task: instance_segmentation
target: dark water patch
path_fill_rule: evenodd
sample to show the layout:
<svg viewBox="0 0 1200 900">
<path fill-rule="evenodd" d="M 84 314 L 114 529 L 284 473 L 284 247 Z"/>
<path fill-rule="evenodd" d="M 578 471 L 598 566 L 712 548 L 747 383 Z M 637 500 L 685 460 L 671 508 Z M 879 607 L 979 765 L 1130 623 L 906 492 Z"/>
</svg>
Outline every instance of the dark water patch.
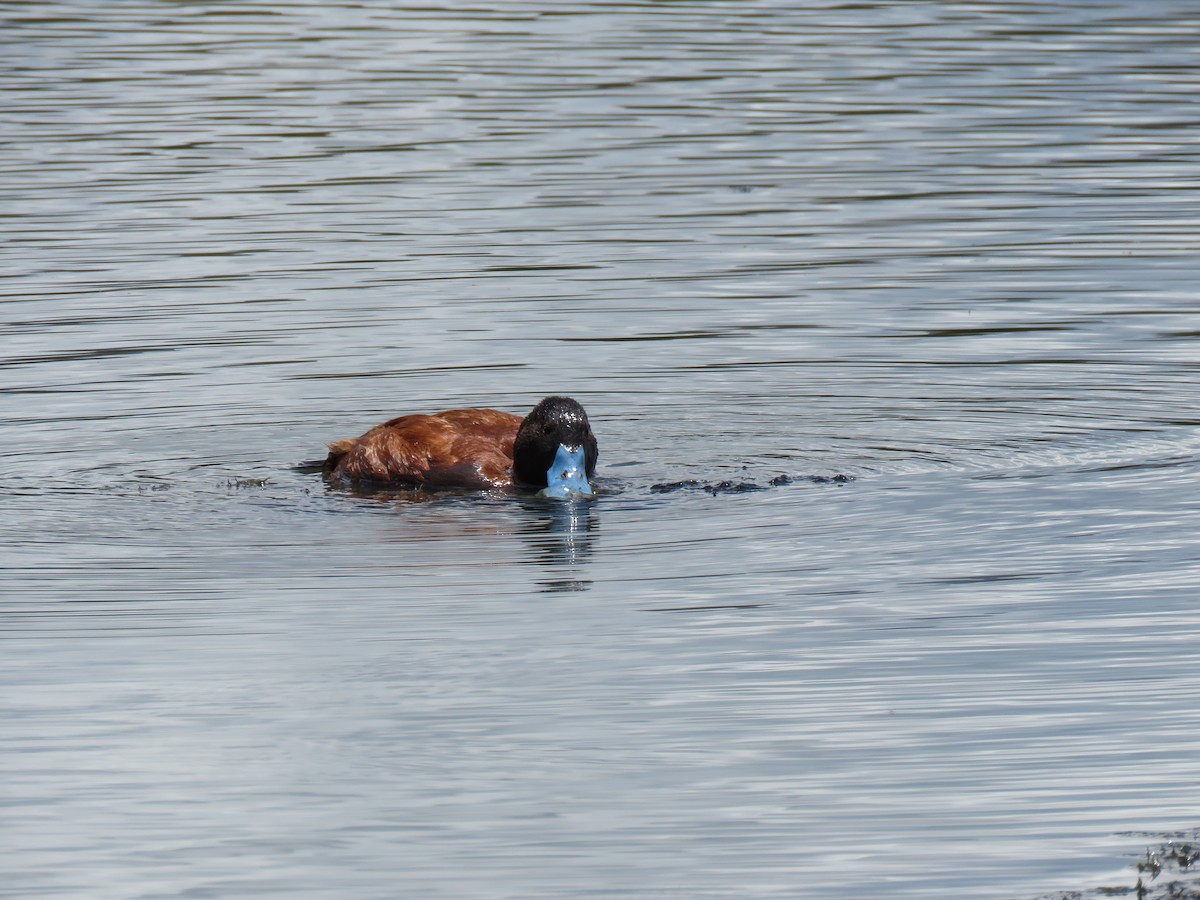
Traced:
<svg viewBox="0 0 1200 900">
<path fill-rule="evenodd" d="M 640 334 L 636 335 L 593 337 L 595 336 L 561 338 L 565 342 L 583 343 L 642 342 L 652 342 L 717 338 L 728 337 L 727 333 L 716 331 L 690 331 L 666 334 Z"/>
<path fill-rule="evenodd" d="M 763 489 L 760 485 L 747 482 L 722 481 L 717 483 L 703 482 L 693 479 L 689 479 L 675 482 L 654 484 L 650 488 L 650 493 L 671 493 L 683 490 L 702 490 L 715 495 L 719 493 L 744 493 Z"/>
<path fill-rule="evenodd" d="M 856 476 L 841 474 L 830 476 L 817 475 L 807 476 L 791 476 L 782 474 L 770 478 L 765 485 L 750 481 L 723 480 L 716 482 L 688 479 L 672 482 L 653 483 L 648 490 L 652 493 L 659 494 L 673 493 L 681 491 L 702 491 L 712 495 L 749 493 L 792 484 L 797 481 L 805 481 L 815 484 L 847 484 L 856 480 Z"/>
</svg>

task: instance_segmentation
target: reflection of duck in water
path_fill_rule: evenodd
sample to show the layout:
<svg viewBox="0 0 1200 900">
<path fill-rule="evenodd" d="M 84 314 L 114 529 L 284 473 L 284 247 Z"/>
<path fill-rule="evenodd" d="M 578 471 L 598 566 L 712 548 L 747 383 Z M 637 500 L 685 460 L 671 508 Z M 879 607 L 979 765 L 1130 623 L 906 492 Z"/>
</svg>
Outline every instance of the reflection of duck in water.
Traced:
<svg viewBox="0 0 1200 900">
<path fill-rule="evenodd" d="M 332 443 L 323 470 L 333 478 L 347 481 L 436 487 L 505 488 L 513 485 L 544 489 L 549 496 L 564 497 L 593 494 L 589 479 L 593 476 L 598 455 L 597 443 L 583 408 L 577 401 L 564 397 L 545 397 L 525 418 L 492 409 L 456 409 L 432 415 L 415 414 L 398 417 L 373 428 L 360 437 Z"/>
</svg>

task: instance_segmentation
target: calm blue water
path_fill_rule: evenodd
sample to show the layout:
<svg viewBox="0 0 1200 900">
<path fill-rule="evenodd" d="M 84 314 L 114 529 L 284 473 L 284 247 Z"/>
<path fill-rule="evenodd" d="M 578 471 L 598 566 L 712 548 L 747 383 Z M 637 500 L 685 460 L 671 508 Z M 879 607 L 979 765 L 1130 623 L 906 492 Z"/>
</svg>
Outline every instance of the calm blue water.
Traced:
<svg viewBox="0 0 1200 900">
<path fill-rule="evenodd" d="M 1187 2 L 498 3 L 443 10 L 393 3 L 0 3 L 0 823 L 0 897 L 586 897 L 1021 898 L 1133 885 L 1143 849 L 1200 827 L 1200 632 L 1195 611 L 1200 579 L 1200 301 L 1197 297 L 1200 9 Z M 354 496 L 293 467 L 392 415 L 477 404 L 524 412 L 547 393 L 571 393 L 587 406 L 601 443 L 601 498 L 581 506 L 498 496 Z M 781 474 L 792 482 L 749 493 L 653 490 L 665 482 L 766 482 Z"/>
</svg>

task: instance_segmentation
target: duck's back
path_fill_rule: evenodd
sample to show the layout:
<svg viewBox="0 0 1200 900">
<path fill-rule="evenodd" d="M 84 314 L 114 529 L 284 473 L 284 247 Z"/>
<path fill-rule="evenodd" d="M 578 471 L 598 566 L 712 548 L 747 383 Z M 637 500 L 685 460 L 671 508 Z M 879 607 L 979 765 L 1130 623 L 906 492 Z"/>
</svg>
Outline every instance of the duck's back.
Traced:
<svg viewBox="0 0 1200 900">
<path fill-rule="evenodd" d="M 505 487 L 511 484 L 513 445 L 522 417 L 492 409 L 457 409 L 430 415 L 418 414 L 401 416 L 377 426 L 358 438 L 340 441 L 331 445 L 324 469 L 332 476 L 348 480 L 446 487 L 460 486 L 472 488 Z"/>
</svg>

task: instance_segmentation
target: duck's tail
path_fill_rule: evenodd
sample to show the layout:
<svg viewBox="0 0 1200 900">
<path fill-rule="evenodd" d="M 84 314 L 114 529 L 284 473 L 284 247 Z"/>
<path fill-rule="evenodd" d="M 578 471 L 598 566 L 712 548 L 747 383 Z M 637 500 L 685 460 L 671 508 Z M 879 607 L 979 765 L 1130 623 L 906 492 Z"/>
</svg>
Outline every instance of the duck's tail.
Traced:
<svg viewBox="0 0 1200 900">
<path fill-rule="evenodd" d="M 355 439 L 345 439 L 329 444 L 329 453 L 322 465 L 322 471 L 327 475 L 332 473 L 346 454 L 352 450 L 357 443 Z"/>
</svg>

